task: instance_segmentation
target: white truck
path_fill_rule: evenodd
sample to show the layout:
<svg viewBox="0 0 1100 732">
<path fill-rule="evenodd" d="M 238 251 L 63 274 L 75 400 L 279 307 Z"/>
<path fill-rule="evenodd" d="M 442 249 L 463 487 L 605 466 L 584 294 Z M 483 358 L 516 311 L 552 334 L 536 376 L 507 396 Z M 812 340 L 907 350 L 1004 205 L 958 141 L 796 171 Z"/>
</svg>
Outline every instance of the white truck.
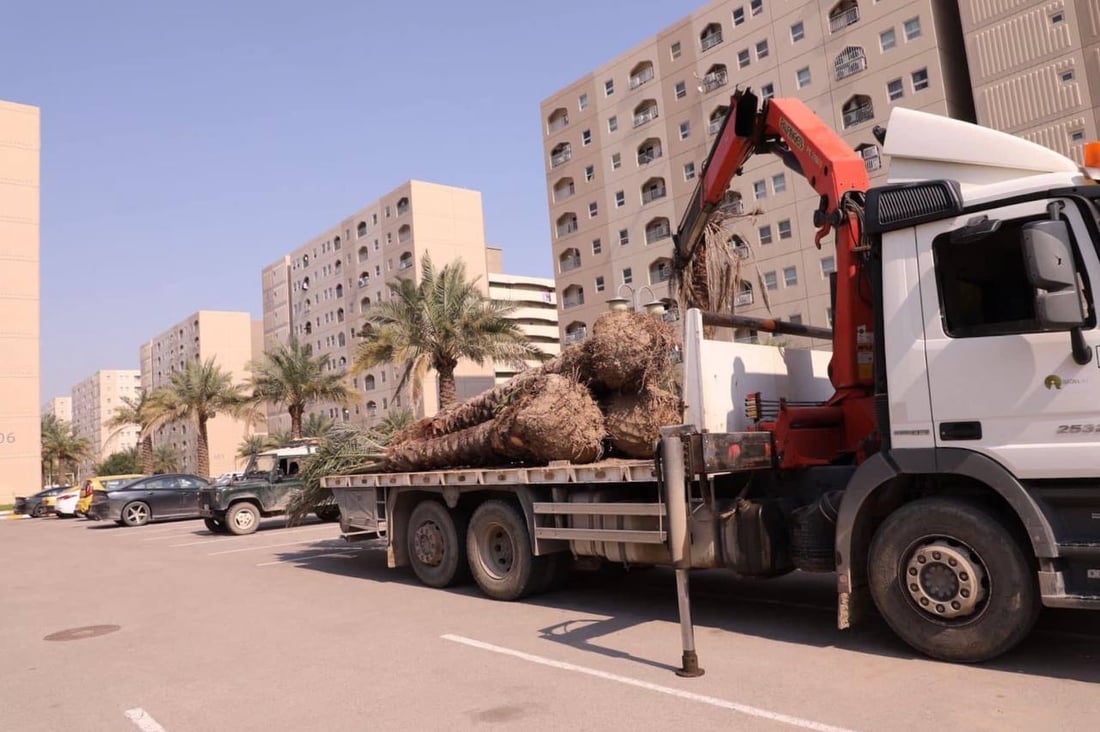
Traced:
<svg viewBox="0 0 1100 732">
<path fill-rule="evenodd" d="M 1100 167 L 1085 167 L 1029 141 L 955 120 L 895 107 L 886 128 L 884 153 L 891 159 L 888 184 L 869 190 L 863 161 L 798 100 L 772 99 L 759 106 L 752 92 L 738 90 L 676 239 L 677 260 L 687 259 L 733 177 L 753 152 L 777 153 L 822 195 L 813 219 L 821 237 L 834 232 L 837 262 L 831 354 L 705 339 L 704 325 L 743 325 L 781 333 L 807 333 L 806 327 L 689 310 L 683 316 L 684 411 L 682 423 L 663 428 L 656 460 L 335 476 L 323 479 L 340 505 L 342 534 L 349 540 L 384 536 L 390 567 L 410 566 L 424 583 L 439 588 L 472 576 L 488 597 L 511 601 L 546 587 L 573 556 L 675 568 L 683 640 L 682 675 L 700 674 L 690 617 L 688 570 L 723 567 L 746 577 L 772 577 L 798 569 L 836 574 L 839 628 L 851 627 L 873 603 L 895 632 L 917 650 L 939 659 L 968 662 L 987 660 L 1013 647 L 1030 631 L 1042 606 L 1100 610 L 1100 352 L 1095 300 L 1100 277 Z"/>
</svg>

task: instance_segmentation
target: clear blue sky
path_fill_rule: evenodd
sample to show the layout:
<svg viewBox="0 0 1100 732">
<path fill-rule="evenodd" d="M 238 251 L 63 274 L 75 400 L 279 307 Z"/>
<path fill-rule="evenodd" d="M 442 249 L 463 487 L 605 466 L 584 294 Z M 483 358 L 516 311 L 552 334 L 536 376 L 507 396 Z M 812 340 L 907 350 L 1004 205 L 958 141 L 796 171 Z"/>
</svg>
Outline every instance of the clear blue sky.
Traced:
<svg viewBox="0 0 1100 732">
<path fill-rule="evenodd" d="M 140 344 L 198 309 L 229 309 L 261 314 L 260 269 L 317 232 L 411 177 L 477 189 L 483 192 L 488 240 L 503 247 L 509 273 L 548 276 L 552 273 L 539 109 L 539 101 L 694 10 L 698 5 L 657 0 L 532 2 L 511 0 L 434 1 L 190 2 L 6 0 L 0 36 L 0 99 L 36 105 L 42 109 L 42 398 L 68 394 L 73 384 L 99 369 L 137 368 Z"/>
</svg>

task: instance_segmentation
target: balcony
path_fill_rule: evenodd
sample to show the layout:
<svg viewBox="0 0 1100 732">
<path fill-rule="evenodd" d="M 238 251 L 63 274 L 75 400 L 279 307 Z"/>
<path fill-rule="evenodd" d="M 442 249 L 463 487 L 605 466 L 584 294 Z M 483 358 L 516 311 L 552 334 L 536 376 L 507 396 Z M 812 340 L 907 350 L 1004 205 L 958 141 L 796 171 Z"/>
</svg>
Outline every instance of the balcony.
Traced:
<svg viewBox="0 0 1100 732">
<path fill-rule="evenodd" d="M 874 113 L 872 104 L 868 102 L 850 107 L 844 110 L 843 115 L 843 127 L 846 129 L 850 127 L 873 119 Z"/>
<path fill-rule="evenodd" d="M 560 259 L 560 270 L 562 273 L 574 270 L 581 266 L 581 258 L 576 256 Z"/>
<path fill-rule="evenodd" d="M 559 237 L 565 236 L 573 233 L 578 230 L 578 224 L 575 218 L 568 221 L 564 222 L 558 224 L 556 230 Z"/>
<path fill-rule="evenodd" d="M 719 210 L 730 215 L 744 215 L 744 204 L 739 195 L 728 199 L 723 199 L 722 203 L 719 206 Z"/>
<path fill-rule="evenodd" d="M 656 226 L 650 227 L 646 229 L 646 243 L 651 244 L 671 237 L 671 230 L 669 224 L 663 223 Z"/>
<path fill-rule="evenodd" d="M 641 126 L 657 118 L 658 116 L 658 109 L 656 105 L 654 105 L 643 110 L 635 114 L 633 118 L 633 127 L 636 128 Z"/>
<path fill-rule="evenodd" d="M 837 33 L 858 22 L 860 17 L 858 5 L 854 5 L 845 10 L 830 16 L 830 29 L 831 33 Z"/>
<path fill-rule="evenodd" d="M 584 304 L 584 298 L 583 291 L 575 292 L 565 295 L 562 300 L 563 308 L 567 309 L 579 306 Z"/>
<path fill-rule="evenodd" d="M 643 69 L 629 78 L 629 89 L 633 90 L 654 79 L 655 75 L 654 69 L 650 66 Z"/>
<path fill-rule="evenodd" d="M 838 82 L 851 76 L 867 69 L 867 58 L 861 48 L 851 48 L 838 56 L 834 63 L 835 77 Z"/>
<path fill-rule="evenodd" d="M 706 51 L 720 44 L 723 40 L 721 29 L 704 34 L 701 38 L 701 50 Z"/>
<path fill-rule="evenodd" d="M 725 119 L 724 115 L 723 117 L 716 119 L 711 120 L 708 124 L 707 131 L 708 135 L 716 135 L 720 130 Z"/>
<path fill-rule="evenodd" d="M 567 345 L 583 341 L 587 336 L 587 327 L 582 327 L 571 331 L 566 332 L 564 338 L 564 343 Z"/>
<path fill-rule="evenodd" d="M 555 168 L 571 160 L 571 149 L 566 149 L 551 155 L 551 166 Z"/>
<path fill-rule="evenodd" d="M 667 194 L 666 186 L 660 185 L 643 190 L 642 195 L 642 201 L 643 205 L 659 199 L 664 198 Z"/>
<path fill-rule="evenodd" d="M 751 291 L 744 291 L 737 295 L 734 302 L 735 306 L 748 306 L 753 304 L 754 300 L 754 293 Z"/>
<path fill-rule="evenodd" d="M 728 84 L 728 73 L 724 68 L 723 70 L 712 72 L 705 75 L 703 79 L 703 92 L 707 93 Z"/>
</svg>

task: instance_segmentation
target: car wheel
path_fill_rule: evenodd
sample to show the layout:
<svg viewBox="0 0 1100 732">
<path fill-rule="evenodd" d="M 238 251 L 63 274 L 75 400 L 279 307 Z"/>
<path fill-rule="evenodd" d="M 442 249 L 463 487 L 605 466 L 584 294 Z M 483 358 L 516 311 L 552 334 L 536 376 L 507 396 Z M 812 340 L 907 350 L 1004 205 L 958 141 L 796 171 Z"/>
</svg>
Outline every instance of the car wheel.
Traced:
<svg viewBox="0 0 1100 732">
<path fill-rule="evenodd" d="M 152 516 L 148 504 L 139 501 L 135 501 L 125 506 L 122 511 L 122 520 L 125 525 L 132 527 L 141 526 L 147 524 Z"/>
<path fill-rule="evenodd" d="M 46 512 L 45 506 L 42 504 L 37 504 L 30 513 L 33 518 L 40 518 L 44 516 Z"/>
<path fill-rule="evenodd" d="M 254 504 L 247 502 L 240 502 L 233 505 L 226 511 L 225 528 L 232 535 L 245 535 L 253 533 L 257 530 L 260 519 L 260 513 Z"/>
<path fill-rule="evenodd" d="M 216 534 L 226 533 L 225 524 L 217 519 L 211 518 L 204 518 L 204 523 L 207 529 Z"/>
</svg>

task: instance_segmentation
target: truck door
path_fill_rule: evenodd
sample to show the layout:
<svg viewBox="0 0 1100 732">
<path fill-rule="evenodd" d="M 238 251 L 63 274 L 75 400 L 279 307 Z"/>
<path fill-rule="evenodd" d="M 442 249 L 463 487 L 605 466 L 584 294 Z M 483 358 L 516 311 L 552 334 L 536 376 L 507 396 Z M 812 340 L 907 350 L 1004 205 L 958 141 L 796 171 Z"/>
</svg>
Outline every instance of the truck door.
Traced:
<svg viewBox="0 0 1100 732">
<path fill-rule="evenodd" d="M 1051 219 L 1047 199 L 982 212 L 989 220 L 981 222 L 974 213 L 916 228 L 934 437 L 938 447 L 970 449 L 987 454 L 1021 479 L 1031 477 L 1077 477 L 1098 475 L 1096 452 L 1100 439 L 1100 346 L 1092 293 L 1100 280 L 1100 260 L 1086 220 L 1096 221 L 1088 203 L 1064 199 L 1060 218 L 1068 223 L 1087 317 L 1082 333 L 1093 357 L 1082 366 L 1072 356 L 1070 333 L 1043 331 L 1036 317 L 1036 289 L 1028 280 L 1022 233 L 1027 223 Z"/>
</svg>

